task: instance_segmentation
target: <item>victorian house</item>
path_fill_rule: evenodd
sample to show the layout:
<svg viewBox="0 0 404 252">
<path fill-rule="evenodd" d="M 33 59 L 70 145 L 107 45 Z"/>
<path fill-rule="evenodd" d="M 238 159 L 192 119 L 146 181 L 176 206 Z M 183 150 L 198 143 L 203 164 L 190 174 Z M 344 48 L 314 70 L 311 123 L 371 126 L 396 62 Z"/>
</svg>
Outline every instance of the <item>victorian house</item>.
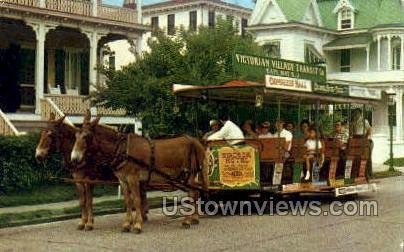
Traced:
<svg viewBox="0 0 404 252">
<path fill-rule="evenodd" d="M 89 93 L 98 85 L 99 77 L 96 66 L 100 63 L 102 45 L 113 41 L 125 39 L 132 41 L 135 46 L 141 44 L 143 34 L 150 29 L 142 24 L 142 14 L 140 6 L 131 0 L 120 7 L 107 6 L 98 1 L 90 0 L 2 0 L 0 4 L 0 135 L 17 135 L 32 128 L 39 128 L 52 112 L 58 116 L 67 115 L 67 120 L 73 123 L 80 123 L 83 114 L 87 109 L 91 109 L 93 113 L 104 116 L 104 122 L 114 124 L 136 124 L 136 119 L 125 117 L 125 111 L 107 109 L 99 105 L 92 105 L 88 98 Z"/>
<path fill-rule="evenodd" d="M 151 26 L 153 30 L 159 29 L 169 36 L 175 37 L 181 27 L 186 30 L 197 31 L 199 26 L 214 27 L 219 17 L 224 19 L 231 18 L 241 34 L 245 34 L 248 23 L 252 13 L 252 9 L 241 5 L 220 0 L 189 0 L 185 1 L 173 0 L 169 0 L 151 4 L 145 1 L 142 7 L 142 22 L 146 25 Z M 133 53 L 136 49 L 130 41 L 123 40 L 114 42 L 108 44 L 109 53 L 105 55 L 104 62 L 118 69 L 135 60 Z M 142 43 L 138 48 L 141 50 L 148 50 L 147 44 L 147 40 L 152 34 L 148 33 Z"/>
<path fill-rule="evenodd" d="M 255 37 L 257 42 L 264 46 L 270 56 L 311 63 L 325 63 L 327 67 L 327 81 L 331 83 L 352 85 L 376 88 L 383 91 L 393 88 L 396 94 L 396 118 L 394 151 L 396 155 L 404 155 L 403 136 L 403 104 L 404 74 L 404 1 L 400 0 L 257 0 L 250 22 L 249 30 Z M 374 163 L 381 164 L 388 159 L 388 109 L 385 92 L 382 104 L 374 109 L 372 114 L 373 138 L 375 142 Z"/>
</svg>

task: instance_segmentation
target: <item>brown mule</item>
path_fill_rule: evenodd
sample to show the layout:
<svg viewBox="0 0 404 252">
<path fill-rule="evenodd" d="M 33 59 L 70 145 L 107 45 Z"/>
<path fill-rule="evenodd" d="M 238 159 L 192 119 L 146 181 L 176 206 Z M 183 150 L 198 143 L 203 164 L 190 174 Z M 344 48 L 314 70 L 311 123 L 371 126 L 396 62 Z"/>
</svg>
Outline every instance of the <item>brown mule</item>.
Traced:
<svg viewBox="0 0 404 252">
<path fill-rule="evenodd" d="M 90 123 L 83 126 L 79 133 L 76 134 L 76 141 L 72 153 L 72 160 L 80 162 L 87 156 L 102 158 L 107 156 L 114 157 L 114 166 L 115 174 L 119 179 L 124 192 L 126 207 L 127 210 L 123 225 L 123 231 L 131 231 L 133 219 L 131 208 L 135 207 L 136 211 L 133 230 L 138 233 L 142 231 L 144 216 L 145 200 L 141 192 L 141 182 L 148 182 L 150 187 L 167 186 L 167 177 L 179 177 L 185 174 L 184 181 L 190 189 L 189 196 L 192 197 L 195 203 L 199 197 L 197 177 L 198 175 L 202 181 L 202 187 L 207 190 L 207 177 L 208 172 L 204 147 L 199 141 L 189 136 L 185 136 L 169 139 L 151 141 L 138 135 L 130 134 L 127 142 L 125 137 L 115 131 L 105 127 L 98 125 L 98 119 Z M 196 212 L 191 215 L 188 215 L 183 222 L 184 227 L 189 228 L 191 224 L 195 224 L 199 223 L 199 216 Z M 169 182 L 168 186 L 173 186 Z"/>
<path fill-rule="evenodd" d="M 64 122 L 65 116 L 57 120 L 54 120 L 54 115 L 52 115 L 48 123 L 48 127 L 42 132 L 39 142 L 37 146 L 35 155 L 38 160 L 45 160 L 51 152 L 60 151 L 63 157 L 63 165 L 70 173 L 75 180 L 82 180 L 84 181 L 94 179 L 102 179 L 112 181 L 117 180 L 114 175 L 103 172 L 98 171 L 100 170 L 90 164 L 83 164 L 85 163 L 76 164 L 72 163 L 70 157 L 75 140 L 75 135 L 78 130 L 79 129 Z M 81 210 L 81 221 L 78 226 L 79 230 L 93 230 L 93 185 L 88 183 L 75 183 L 79 197 L 79 202 Z"/>
<path fill-rule="evenodd" d="M 81 163 L 92 164 L 92 166 L 104 166 L 119 179 L 124 196 L 127 213 L 128 224 L 124 225 L 124 231 L 130 231 L 130 227 L 133 222 L 132 216 L 133 204 L 131 204 L 131 200 L 128 196 L 131 189 L 127 186 L 125 174 L 118 173 L 114 168 L 116 168 L 115 152 L 120 151 L 119 146 L 123 142 L 122 139 L 126 139 L 125 135 L 107 126 L 98 125 L 100 118 L 98 117 L 91 122 L 90 121 L 90 117 L 88 114 L 84 120 L 82 128 L 76 133 L 76 138 L 74 146 L 71 152 L 71 159 L 73 163 Z M 148 205 L 145 191 L 143 188 L 139 188 L 142 199 L 141 211 L 136 211 L 141 213 L 143 219 L 147 220 Z M 105 134 L 108 137 L 104 137 Z"/>
</svg>

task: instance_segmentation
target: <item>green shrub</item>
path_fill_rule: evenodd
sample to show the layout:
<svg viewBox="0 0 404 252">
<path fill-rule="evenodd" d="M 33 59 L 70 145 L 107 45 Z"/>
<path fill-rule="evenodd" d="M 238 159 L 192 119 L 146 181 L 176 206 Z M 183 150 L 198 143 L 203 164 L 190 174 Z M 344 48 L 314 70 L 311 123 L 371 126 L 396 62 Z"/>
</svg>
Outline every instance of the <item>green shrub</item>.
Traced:
<svg viewBox="0 0 404 252">
<path fill-rule="evenodd" d="M 60 176 L 62 171 L 60 159 L 60 155 L 57 154 L 50 156 L 48 160 L 44 163 L 38 162 L 35 158 L 35 151 L 39 138 L 39 134 L 29 134 L 24 136 L 12 137 L 6 137 L 0 136 L 0 194 L 5 193 L 16 192 L 24 190 L 30 190 L 38 186 L 46 184 L 50 182 L 50 177 L 55 176 Z"/>
</svg>

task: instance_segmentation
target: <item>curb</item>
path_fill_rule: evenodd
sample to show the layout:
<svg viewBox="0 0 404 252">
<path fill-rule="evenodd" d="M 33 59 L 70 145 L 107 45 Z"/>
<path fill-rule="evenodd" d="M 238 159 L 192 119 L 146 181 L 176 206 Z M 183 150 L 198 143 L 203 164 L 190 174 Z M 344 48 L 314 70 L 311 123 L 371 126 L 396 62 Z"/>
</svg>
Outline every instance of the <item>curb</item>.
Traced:
<svg viewBox="0 0 404 252">
<path fill-rule="evenodd" d="M 49 223 L 59 221 L 69 220 L 73 219 L 80 218 L 81 214 L 79 213 L 71 213 L 51 216 L 47 217 L 43 217 L 26 219 L 20 221 L 2 222 L 0 224 L 0 229 L 5 228 L 21 226 L 38 224 Z M 114 207 L 113 208 L 94 211 L 94 217 L 112 214 L 123 213 L 125 212 L 125 209 L 121 207 L 118 208 Z M 147 199 L 150 203 L 149 209 L 161 208 L 162 204 L 162 197 L 158 197 L 154 198 Z M 169 202 L 168 206 L 171 206 L 173 203 L 172 199 L 167 201 Z M 24 214 L 38 212 L 36 211 L 27 211 L 29 212 L 24 212 Z M 14 215 L 11 213 L 7 214 L 3 214 L 3 216 Z"/>
</svg>

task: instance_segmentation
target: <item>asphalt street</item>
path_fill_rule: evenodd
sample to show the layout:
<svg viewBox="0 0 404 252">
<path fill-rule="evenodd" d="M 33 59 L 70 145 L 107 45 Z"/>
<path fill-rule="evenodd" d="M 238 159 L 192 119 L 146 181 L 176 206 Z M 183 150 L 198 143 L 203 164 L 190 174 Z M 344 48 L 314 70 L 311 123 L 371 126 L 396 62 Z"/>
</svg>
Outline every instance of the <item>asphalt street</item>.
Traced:
<svg viewBox="0 0 404 252">
<path fill-rule="evenodd" d="M 377 216 L 350 216 L 346 215 L 336 216 L 329 215 L 312 216 L 308 214 L 297 216 L 293 216 L 290 211 L 286 216 L 265 214 L 261 216 L 256 213 L 249 216 L 225 216 L 219 215 L 202 217 L 199 225 L 187 229 L 181 228 L 181 217 L 165 217 L 160 209 L 152 210 L 141 234 L 129 233 L 121 233 L 122 214 L 97 217 L 94 230 L 90 232 L 76 230 L 77 219 L 73 220 L 30 226 L 0 229 L 0 251 L 394 251 L 404 251 L 400 246 L 404 239 L 404 177 L 395 177 L 378 181 L 378 192 L 361 194 L 356 200 L 374 200 L 378 203 Z M 332 202 L 326 198 L 321 200 L 322 204 L 321 209 L 327 210 Z M 318 198 L 304 197 L 309 200 L 318 200 Z M 352 199 L 344 199 L 345 203 Z"/>
</svg>

